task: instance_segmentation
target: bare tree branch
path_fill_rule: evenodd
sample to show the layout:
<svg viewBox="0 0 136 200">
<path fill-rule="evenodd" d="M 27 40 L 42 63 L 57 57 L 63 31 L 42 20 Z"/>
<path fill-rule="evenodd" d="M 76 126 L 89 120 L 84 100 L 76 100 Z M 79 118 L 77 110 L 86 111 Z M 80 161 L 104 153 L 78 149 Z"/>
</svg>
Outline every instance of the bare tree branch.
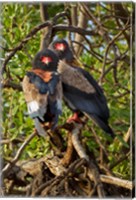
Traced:
<svg viewBox="0 0 136 200">
<path fill-rule="evenodd" d="M 8 80 L 4 81 L 2 84 L 2 88 L 10 88 L 20 91 L 22 91 L 22 87 L 19 83 L 17 84 L 12 81 Z"/>
<path fill-rule="evenodd" d="M 131 190 L 133 189 L 134 182 L 133 181 L 125 180 L 118 178 L 110 176 L 102 175 L 100 175 L 100 178 L 102 182 L 115 185 L 121 187 Z"/>
</svg>

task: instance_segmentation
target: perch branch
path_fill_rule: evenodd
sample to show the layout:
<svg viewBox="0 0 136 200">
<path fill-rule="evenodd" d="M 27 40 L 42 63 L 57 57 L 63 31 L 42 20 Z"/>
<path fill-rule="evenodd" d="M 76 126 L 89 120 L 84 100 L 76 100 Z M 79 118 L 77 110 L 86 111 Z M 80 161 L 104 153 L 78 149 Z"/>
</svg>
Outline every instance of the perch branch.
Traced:
<svg viewBox="0 0 136 200">
<path fill-rule="evenodd" d="M 105 197 L 103 186 L 100 179 L 100 175 L 96 166 L 95 165 L 89 158 L 81 144 L 79 140 L 79 133 L 82 126 L 80 125 L 76 125 L 75 129 L 73 129 L 72 134 L 72 139 L 73 145 L 78 154 L 80 158 L 84 158 L 88 163 L 88 168 L 89 166 L 88 173 L 89 179 L 91 175 L 92 177 L 93 175 L 93 179 L 97 188 L 98 195 L 100 198 Z"/>
</svg>

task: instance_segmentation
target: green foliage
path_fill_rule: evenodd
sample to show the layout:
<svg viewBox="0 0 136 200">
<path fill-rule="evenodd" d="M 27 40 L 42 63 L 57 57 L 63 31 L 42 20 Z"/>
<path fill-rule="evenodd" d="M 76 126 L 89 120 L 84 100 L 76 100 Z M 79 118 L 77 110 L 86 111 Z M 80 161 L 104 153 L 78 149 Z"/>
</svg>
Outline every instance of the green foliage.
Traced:
<svg viewBox="0 0 136 200">
<path fill-rule="evenodd" d="M 3 17 L 2 22 L 4 26 L 3 32 L 3 36 L 6 41 L 7 48 L 13 48 L 22 38 L 26 36 L 27 32 L 28 34 L 30 30 L 39 23 L 40 23 L 40 20 L 39 9 L 35 9 L 35 6 L 32 4 L 13 3 L 4 3 L 2 6 L 2 15 Z M 7 36 L 10 35 L 10 37 Z M 8 16 L 10 17 L 7 17 Z"/>
<path fill-rule="evenodd" d="M 64 11 L 64 5 L 62 3 L 58 3 L 56 2 L 52 4 L 48 3 L 48 10 L 49 18 L 52 18 L 57 14 Z M 62 23 L 62 20 L 61 21 Z"/>
<path fill-rule="evenodd" d="M 12 49 L 18 45 L 21 41 L 31 30 L 33 28 L 40 23 L 41 23 L 40 18 L 40 13 L 39 9 L 36 9 L 34 4 L 26 4 L 14 3 L 8 4 L 4 3 L 2 6 L 2 24 L 4 25 L 3 34 L 3 42 L 6 49 Z M 27 109 L 23 93 L 6 87 L 3 91 L 3 104 L 4 108 L 3 113 L 3 130 L 4 138 L 8 138 L 12 140 L 15 138 L 21 138 L 23 140 L 32 133 L 34 127 L 33 120 L 29 117 L 27 113 Z M 21 81 L 24 76 L 26 71 L 31 67 L 31 60 L 34 56 L 37 51 L 38 51 L 40 43 L 40 33 L 38 33 L 32 40 L 28 42 L 24 49 L 18 51 L 8 64 L 8 66 L 10 73 L 10 77 L 12 77 L 12 81 L 17 84 Z M 38 152 L 41 141 L 34 149 L 34 140 L 32 140 L 23 155 L 22 158 L 28 157 L 28 155 L 35 156 L 36 152 Z M 13 148 L 6 145 L 4 147 L 4 155 L 7 157 L 14 155 L 19 147 L 18 145 Z M 3 52 L 5 58 L 9 53 Z M 33 153 L 30 152 L 33 150 Z"/>
</svg>

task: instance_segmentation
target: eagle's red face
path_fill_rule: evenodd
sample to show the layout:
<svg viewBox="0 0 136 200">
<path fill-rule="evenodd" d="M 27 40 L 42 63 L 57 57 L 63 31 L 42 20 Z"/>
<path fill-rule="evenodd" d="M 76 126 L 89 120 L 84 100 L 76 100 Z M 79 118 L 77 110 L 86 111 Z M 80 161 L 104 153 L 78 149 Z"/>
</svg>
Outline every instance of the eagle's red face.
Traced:
<svg viewBox="0 0 136 200">
<path fill-rule="evenodd" d="M 42 62 L 46 64 L 48 64 L 53 61 L 51 57 L 47 56 L 42 56 L 41 59 Z"/>
<path fill-rule="evenodd" d="M 55 49 L 59 51 L 64 51 L 66 49 L 66 45 L 63 43 L 56 43 L 55 45 Z"/>
</svg>

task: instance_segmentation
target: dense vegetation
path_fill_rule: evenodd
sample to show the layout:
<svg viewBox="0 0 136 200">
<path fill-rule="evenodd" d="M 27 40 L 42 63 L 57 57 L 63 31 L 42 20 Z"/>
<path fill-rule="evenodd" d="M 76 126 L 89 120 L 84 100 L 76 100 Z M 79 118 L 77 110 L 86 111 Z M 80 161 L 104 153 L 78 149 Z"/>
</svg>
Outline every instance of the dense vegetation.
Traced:
<svg viewBox="0 0 136 200">
<path fill-rule="evenodd" d="M 102 86 L 107 99 L 110 112 L 110 123 L 117 136 L 113 141 L 102 131 L 89 120 L 82 130 L 81 138 L 83 146 L 86 146 L 88 153 L 93 156 L 100 168 L 102 173 L 109 174 L 129 181 L 133 178 L 132 163 L 132 152 L 133 146 L 132 141 L 133 103 L 132 99 L 133 95 L 132 89 L 133 75 L 133 69 L 132 65 L 133 61 L 133 56 L 132 52 L 133 46 L 130 35 L 133 39 L 133 31 L 132 26 L 133 20 L 132 16 L 133 10 L 132 3 L 126 3 L 64 3 L 54 3 L 46 4 L 44 8 L 46 14 L 43 19 L 40 14 L 40 5 L 29 3 L 25 4 L 19 3 L 3 3 L 2 8 L 2 30 L 1 45 L 3 50 L 1 59 L 3 64 L 3 78 L 2 83 L 3 87 L 2 91 L 3 101 L 3 120 L 2 147 L 3 167 L 12 161 L 15 157 L 20 147 L 23 143 L 34 131 L 34 125 L 33 121 L 28 115 L 25 101 L 21 86 L 21 82 L 27 70 L 31 68 L 31 63 L 34 56 L 41 47 L 42 34 L 46 35 L 50 29 L 47 27 L 36 32 L 25 39 L 28 33 L 45 20 L 54 21 L 52 32 L 46 45 L 55 37 L 67 39 L 74 50 L 76 55 L 86 70 L 90 72 L 94 77 Z M 45 140 L 35 135 L 25 147 L 16 161 L 10 170 L 18 164 L 24 161 L 28 161 L 32 159 L 40 159 L 52 152 L 53 147 L 49 139 Z M 10 178 L 5 176 L 4 181 L 5 195 L 17 194 L 15 195 L 26 194 L 25 187 L 31 183 L 33 177 L 30 177 L 26 180 L 16 181 L 13 175 Z M 65 124 L 67 118 L 71 115 L 71 111 L 63 104 L 63 113 L 59 121 L 59 125 Z M 130 190 L 120 188 L 113 193 L 109 190 L 107 195 L 130 196 Z M 62 130 L 60 131 L 64 141 L 64 150 L 67 145 L 67 131 Z M 64 12 L 62 17 L 58 15 L 58 20 L 54 20 L 54 17 L 61 12 Z M 80 35 L 76 34 L 81 30 L 83 31 Z M 17 45 L 19 47 L 16 52 Z M 107 188 L 111 186 L 107 184 Z M 14 55 L 9 57 L 12 53 Z"/>
</svg>

